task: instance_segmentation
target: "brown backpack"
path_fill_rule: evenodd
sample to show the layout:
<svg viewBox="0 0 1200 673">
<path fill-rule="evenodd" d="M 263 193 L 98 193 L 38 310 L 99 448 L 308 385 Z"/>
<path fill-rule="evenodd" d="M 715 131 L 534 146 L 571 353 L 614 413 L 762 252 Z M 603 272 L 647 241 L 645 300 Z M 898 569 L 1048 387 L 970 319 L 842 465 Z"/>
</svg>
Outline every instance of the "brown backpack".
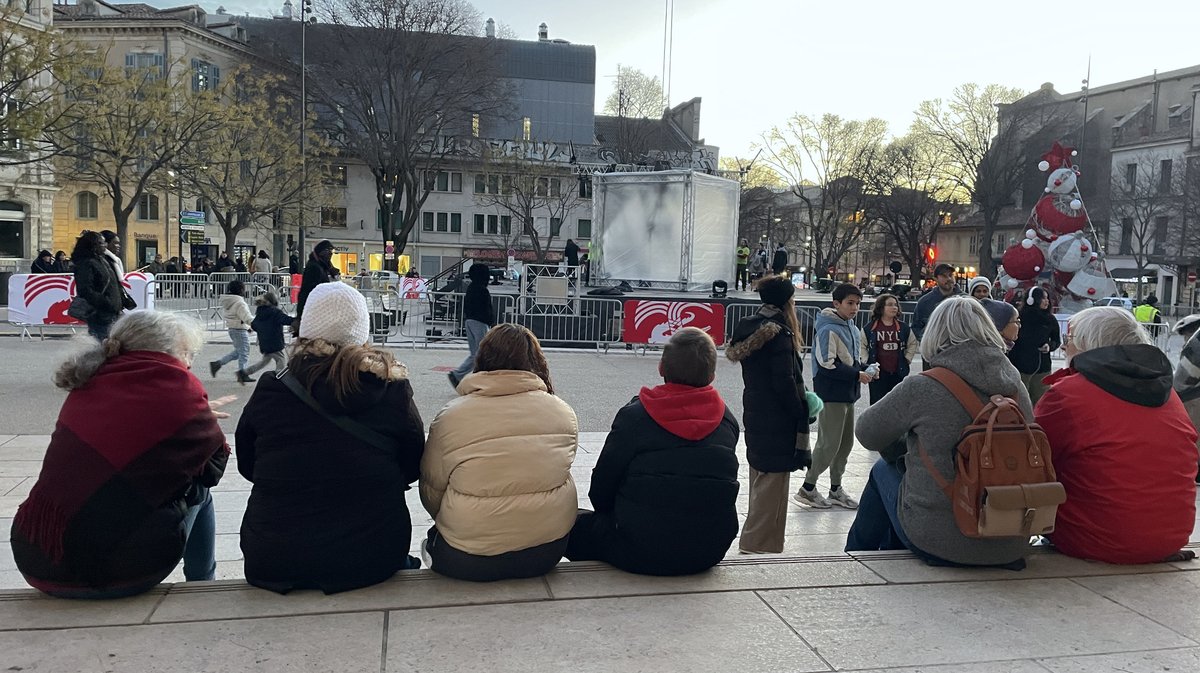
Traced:
<svg viewBox="0 0 1200 673">
<path fill-rule="evenodd" d="M 982 403 L 973 389 L 949 369 L 939 367 L 922 372 L 948 389 L 972 418 L 961 434 L 955 449 L 955 476 L 952 484 L 938 471 L 922 445 L 918 442 L 919 452 L 926 468 L 952 503 L 956 524 L 965 536 L 975 538 L 1026 537 L 1050 533 L 1054 530 L 1057 507 L 1066 500 L 1065 489 L 1057 480 L 1051 461 L 1051 451 L 1046 435 L 1038 424 L 1027 422 L 1017 402 L 1009 397 L 994 394 L 986 404 Z"/>
</svg>

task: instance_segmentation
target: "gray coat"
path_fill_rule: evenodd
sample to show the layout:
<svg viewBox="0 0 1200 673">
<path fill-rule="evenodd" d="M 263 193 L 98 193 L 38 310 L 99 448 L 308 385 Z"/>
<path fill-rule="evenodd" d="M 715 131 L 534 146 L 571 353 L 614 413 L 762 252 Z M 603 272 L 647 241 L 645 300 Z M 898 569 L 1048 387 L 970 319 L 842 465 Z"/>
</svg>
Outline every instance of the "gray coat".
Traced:
<svg viewBox="0 0 1200 673">
<path fill-rule="evenodd" d="M 1024 556 L 1029 547 L 1027 538 L 973 539 L 963 536 L 955 523 L 950 501 L 927 470 L 917 445 L 918 436 L 935 466 L 948 481 L 954 480 L 953 454 L 961 432 L 970 421 L 967 413 L 948 390 L 939 383 L 925 376 L 909 376 L 893 391 L 862 413 L 856 424 L 856 437 L 866 449 L 879 452 L 907 433 L 906 471 L 900 488 L 899 517 L 904 531 L 913 544 L 923 551 L 949 561 L 971 565 L 996 565 L 1010 563 Z M 965 343 L 945 350 L 932 359 L 932 365 L 946 367 L 961 377 L 984 398 L 984 395 L 1003 394 L 1016 400 L 1029 423 L 1033 418 L 1030 399 L 1017 371 L 1000 349 Z"/>
</svg>

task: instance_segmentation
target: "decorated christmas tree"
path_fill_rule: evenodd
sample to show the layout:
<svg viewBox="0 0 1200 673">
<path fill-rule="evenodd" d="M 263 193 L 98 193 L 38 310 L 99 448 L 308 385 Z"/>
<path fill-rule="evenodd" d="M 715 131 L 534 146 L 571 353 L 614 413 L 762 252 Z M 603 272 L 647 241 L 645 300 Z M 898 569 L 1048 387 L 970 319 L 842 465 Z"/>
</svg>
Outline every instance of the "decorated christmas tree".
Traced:
<svg viewBox="0 0 1200 673">
<path fill-rule="evenodd" d="M 1104 254 L 1092 243 L 1098 239 L 1077 187 L 1079 168 L 1072 163 L 1078 152 L 1055 141 L 1051 150 L 1042 156 L 1038 166 L 1041 171 L 1049 173 L 1045 193 L 1035 205 L 1029 217 L 1025 238 L 1007 249 L 1003 256 L 1001 282 L 1010 300 L 1019 291 L 1039 287 L 1046 289 L 1058 313 L 1074 313 L 1092 306 L 1095 300 L 1116 294 L 1116 285 L 1105 268 Z"/>
</svg>

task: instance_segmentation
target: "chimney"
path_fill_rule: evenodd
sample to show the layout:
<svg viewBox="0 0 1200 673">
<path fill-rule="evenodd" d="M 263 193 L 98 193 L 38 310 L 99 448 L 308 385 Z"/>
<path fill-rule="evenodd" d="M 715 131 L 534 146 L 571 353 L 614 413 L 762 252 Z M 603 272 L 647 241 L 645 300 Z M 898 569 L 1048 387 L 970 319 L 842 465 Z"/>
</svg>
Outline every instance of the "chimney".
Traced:
<svg viewBox="0 0 1200 673">
<path fill-rule="evenodd" d="M 548 32 L 548 28 L 547 24 L 543 22 L 539 25 L 538 32 L 538 39 L 541 41 L 546 41 L 549 39 Z"/>
<path fill-rule="evenodd" d="M 489 18 L 486 23 L 486 37 L 491 38 L 496 38 L 496 24 L 493 18 Z"/>
</svg>

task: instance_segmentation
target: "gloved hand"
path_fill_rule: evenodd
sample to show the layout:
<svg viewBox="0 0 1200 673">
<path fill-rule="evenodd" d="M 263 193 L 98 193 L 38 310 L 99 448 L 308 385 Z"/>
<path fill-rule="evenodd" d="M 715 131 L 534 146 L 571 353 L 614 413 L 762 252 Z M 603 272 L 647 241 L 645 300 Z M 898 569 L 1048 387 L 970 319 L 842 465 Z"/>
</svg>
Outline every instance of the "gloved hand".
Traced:
<svg viewBox="0 0 1200 673">
<path fill-rule="evenodd" d="M 805 394 L 806 401 L 809 413 L 809 424 L 816 422 L 818 415 L 823 408 L 824 404 L 820 397 L 811 391 L 806 391 Z"/>
<path fill-rule="evenodd" d="M 806 447 L 804 448 L 796 447 L 796 456 L 799 461 L 799 467 L 795 469 L 804 469 L 806 470 L 812 466 L 812 450 Z"/>
</svg>

